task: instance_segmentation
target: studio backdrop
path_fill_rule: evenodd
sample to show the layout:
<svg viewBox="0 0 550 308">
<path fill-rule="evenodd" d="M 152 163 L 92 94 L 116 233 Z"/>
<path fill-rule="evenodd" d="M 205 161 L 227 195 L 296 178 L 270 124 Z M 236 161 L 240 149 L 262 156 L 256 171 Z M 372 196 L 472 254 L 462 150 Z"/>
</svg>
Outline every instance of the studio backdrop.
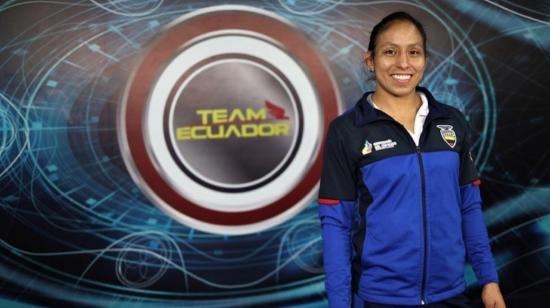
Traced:
<svg viewBox="0 0 550 308">
<path fill-rule="evenodd" d="M 2 305 L 15 304 L 145 306 L 326 306 L 320 228 L 316 205 L 324 139 L 331 120 L 351 107 L 363 92 L 374 89 L 374 80 L 367 72 L 363 60 L 372 27 L 385 15 L 400 9 L 409 12 L 425 25 L 428 37 L 428 69 L 420 85 L 429 88 L 440 101 L 461 110 L 475 131 L 473 155 L 481 175 L 484 214 L 505 298 L 511 307 L 543 307 L 550 302 L 550 156 L 549 137 L 550 1 L 301 1 L 297 0 L 229 1 L 111 0 L 11 1 L 0 3 L 0 273 Z M 465 272 L 470 297 L 479 299 L 479 289 L 470 265 Z"/>
</svg>

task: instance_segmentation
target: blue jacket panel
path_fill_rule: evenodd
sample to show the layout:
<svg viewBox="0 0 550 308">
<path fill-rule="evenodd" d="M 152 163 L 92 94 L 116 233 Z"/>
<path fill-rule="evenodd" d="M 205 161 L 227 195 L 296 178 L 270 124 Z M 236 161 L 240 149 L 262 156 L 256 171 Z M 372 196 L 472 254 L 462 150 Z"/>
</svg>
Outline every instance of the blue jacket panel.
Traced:
<svg viewBox="0 0 550 308">
<path fill-rule="evenodd" d="M 421 186 L 421 178 L 418 161 L 415 153 L 388 158 L 368 165 L 361 168 L 363 181 L 369 189 L 372 195 L 372 202 L 366 210 L 366 233 L 361 260 L 362 270 L 358 294 L 367 301 L 384 303 L 388 301 L 387 297 L 399 294 L 399 300 L 394 304 L 420 303 L 419 288 L 422 281 L 422 266 L 423 260 Z"/>
</svg>

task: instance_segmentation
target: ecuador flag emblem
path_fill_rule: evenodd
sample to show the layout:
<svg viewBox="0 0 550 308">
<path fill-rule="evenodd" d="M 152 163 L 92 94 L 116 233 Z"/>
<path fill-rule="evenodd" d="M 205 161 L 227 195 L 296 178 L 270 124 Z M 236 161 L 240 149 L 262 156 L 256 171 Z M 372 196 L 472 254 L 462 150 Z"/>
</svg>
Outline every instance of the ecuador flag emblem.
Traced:
<svg viewBox="0 0 550 308">
<path fill-rule="evenodd" d="M 440 133 L 441 135 L 443 140 L 452 148 L 454 148 L 456 144 L 457 140 L 456 134 L 454 130 L 452 125 L 438 125 L 436 126 L 440 129 Z"/>
</svg>

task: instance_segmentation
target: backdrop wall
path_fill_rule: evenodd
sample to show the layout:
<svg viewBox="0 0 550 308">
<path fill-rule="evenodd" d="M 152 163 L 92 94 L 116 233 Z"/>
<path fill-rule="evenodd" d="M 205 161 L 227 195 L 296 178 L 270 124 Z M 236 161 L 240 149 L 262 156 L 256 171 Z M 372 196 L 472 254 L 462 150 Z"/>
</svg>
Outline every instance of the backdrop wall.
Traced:
<svg viewBox="0 0 550 308">
<path fill-rule="evenodd" d="M 364 92 L 375 87 L 362 62 L 372 26 L 391 11 L 406 10 L 422 21 L 428 32 L 429 67 L 422 83 L 442 102 L 462 109 L 477 132 L 474 154 L 482 179 L 485 218 L 505 297 L 512 307 L 545 307 L 550 300 L 550 168 L 548 84 L 550 37 L 550 1 L 179 1 L 158 0 L 92 1 L 4 1 L 0 6 L 0 234 L 2 303 L 117 305 L 155 304 L 164 306 L 325 305 L 320 233 L 315 198 L 319 169 L 314 160 L 302 159 L 303 166 L 284 160 L 289 157 L 300 162 L 300 155 L 317 157 L 327 120 L 351 106 Z M 262 23 L 246 22 L 247 31 L 263 35 L 247 34 L 268 46 L 264 54 L 241 47 L 238 51 L 265 62 L 274 61 L 277 47 L 297 63 L 298 73 L 311 79 L 312 99 L 308 100 L 302 86 L 281 66 L 266 70 L 289 89 L 288 105 L 282 95 L 265 112 L 265 121 L 289 121 L 289 144 L 300 144 L 275 161 L 277 177 L 290 170 L 302 170 L 286 188 L 273 188 L 245 208 L 237 201 L 231 218 L 216 218 L 225 205 L 210 200 L 225 193 L 246 194 L 256 178 L 247 173 L 238 178 L 202 179 L 213 192 L 197 193 L 182 187 L 183 203 L 156 200 L 153 186 L 142 172 L 143 164 L 124 151 L 120 111 L 123 106 L 130 112 L 137 109 L 131 99 L 131 84 L 143 76 L 157 78 L 162 70 L 137 75 L 138 67 L 163 56 L 151 52 L 188 13 L 222 4 L 237 4 L 267 11 L 271 28 Z M 239 28 L 248 17 L 222 17 L 211 27 Z M 219 148 L 197 151 L 194 157 L 209 157 L 218 162 L 232 142 Z M 472 269 L 467 267 L 466 278 L 472 298 L 479 297 Z M 195 216 L 190 204 L 209 206 L 219 212 Z M 224 83 L 208 78 L 200 90 L 213 92 Z M 167 41 L 180 40 L 171 59 L 189 42 L 182 34 Z M 198 112 L 196 108 L 188 112 L 175 110 L 179 117 Z M 185 174 L 216 172 L 219 168 L 204 172 L 196 168 Z M 246 216 L 273 205 L 273 211 Z M 198 33 L 206 28 L 183 26 Z M 315 81 L 322 73 L 330 82 Z M 167 180 L 167 189 L 181 189 Z M 295 29 L 287 34 L 271 29 Z M 164 70 L 172 60 L 159 62 Z M 236 147 L 232 156 L 245 155 Z M 250 153 L 262 153 L 263 145 Z M 307 63 L 314 57 L 319 65 Z M 253 157 L 239 162 L 246 165 Z M 184 154 L 183 165 L 190 162 Z"/>
</svg>

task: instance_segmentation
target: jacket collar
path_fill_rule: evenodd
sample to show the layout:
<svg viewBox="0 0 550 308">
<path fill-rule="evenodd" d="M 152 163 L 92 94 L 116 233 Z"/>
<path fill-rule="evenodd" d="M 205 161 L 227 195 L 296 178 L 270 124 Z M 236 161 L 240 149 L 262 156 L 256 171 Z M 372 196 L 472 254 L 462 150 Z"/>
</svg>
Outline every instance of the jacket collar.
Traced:
<svg viewBox="0 0 550 308">
<path fill-rule="evenodd" d="M 360 127 L 378 120 L 389 119 L 389 117 L 384 113 L 374 108 L 368 101 L 367 97 L 375 91 L 371 91 L 364 94 L 356 104 L 354 110 L 355 115 L 354 120 L 354 125 Z M 416 87 L 416 91 L 423 92 L 426 96 L 428 101 L 429 113 L 425 123 L 437 118 L 449 118 L 451 115 L 448 110 L 443 107 L 441 103 L 439 103 L 427 89 L 423 87 Z"/>
</svg>

